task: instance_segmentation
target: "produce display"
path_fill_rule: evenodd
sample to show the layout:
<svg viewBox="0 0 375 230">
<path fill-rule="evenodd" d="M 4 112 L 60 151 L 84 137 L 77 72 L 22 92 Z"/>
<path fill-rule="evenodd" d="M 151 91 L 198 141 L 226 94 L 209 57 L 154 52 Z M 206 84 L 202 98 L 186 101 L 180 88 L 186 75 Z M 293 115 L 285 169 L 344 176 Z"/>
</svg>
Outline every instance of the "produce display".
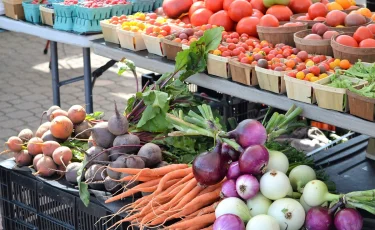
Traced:
<svg viewBox="0 0 375 230">
<path fill-rule="evenodd" d="M 150 53 L 163 56 L 165 49 L 163 41 L 167 40 L 178 47 L 174 72 L 165 74 L 153 84 L 146 83 L 142 90 L 128 100 L 124 111 L 119 111 L 115 102 L 110 120 L 103 120 L 103 112 L 87 114 L 82 106 L 74 105 L 67 110 L 52 105 L 45 113 L 49 122 L 42 123 L 35 133 L 28 129 L 21 130 L 18 136 L 10 137 L 6 143 L 9 151 L 13 152 L 17 167 L 30 167 L 34 175 L 52 179 L 64 179 L 78 188 L 81 200 L 87 206 L 90 201 L 89 189 L 109 192 L 105 204 L 127 199 L 132 201 L 108 218 L 121 218 L 107 229 L 115 229 L 125 223 L 141 228 L 173 229 L 254 230 L 304 229 L 315 230 L 360 230 L 363 226 L 362 214 L 375 214 L 375 190 L 350 192 L 346 194 L 340 194 L 323 170 L 315 166 L 314 160 L 287 143 L 280 143 L 279 138 L 306 127 L 307 121 L 300 117 L 303 111 L 294 105 L 285 114 L 269 111 L 262 122 L 250 119 L 234 122 L 224 121 L 219 113 L 189 91 L 186 81 L 193 74 L 214 68 L 227 70 L 225 77 L 235 79 L 236 71 L 229 71 L 233 62 L 247 71 L 246 76 L 257 80 L 252 86 L 278 93 L 290 93 L 285 81 L 293 81 L 294 89 L 304 85 L 308 99 L 291 98 L 325 108 L 350 113 L 368 120 L 374 119 L 374 102 L 368 99 L 375 99 L 375 76 L 373 63 L 362 62 L 352 55 L 348 58 L 339 56 L 336 51 L 333 56 L 308 52 L 284 41 L 275 43 L 260 39 L 262 29 L 277 37 L 279 31 L 304 27 L 305 34 L 300 37 L 303 41 L 313 42 L 337 43 L 349 48 L 375 48 L 375 17 L 368 9 L 356 4 L 355 0 L 338 0 L 331 2 L 324 0 L 216 0 L 196 1 L 164 0 L 162 8 L 153 13 L 138 12 L 132 15 L 111 16 L 101 21 L 122 48 L 125 40 L 133 51 L 148 49 Z M 73 0 L 64 0 L 63 5 L 75 5 L 85 8 L 102 8 L 128 2 L 114 0 L 78 2 Z M 370 104 L 369 117 L 357 113 L 347 106 L 352 103 L 351 93 L 360 96 L 358 100 Z M 302 14 L 294 21 L 290 21 L 294 14 Z M 271 87 L 263 88 L 264 81 Z M 156 46 L 160 51 L 150 52 Z"/>
</svg>

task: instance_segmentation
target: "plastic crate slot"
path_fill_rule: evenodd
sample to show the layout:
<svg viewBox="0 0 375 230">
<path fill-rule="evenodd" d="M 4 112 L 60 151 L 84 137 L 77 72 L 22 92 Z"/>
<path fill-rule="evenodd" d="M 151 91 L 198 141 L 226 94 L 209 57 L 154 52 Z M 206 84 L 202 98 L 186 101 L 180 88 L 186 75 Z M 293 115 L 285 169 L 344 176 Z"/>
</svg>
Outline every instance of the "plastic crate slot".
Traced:
<svg viewBox="0 0 375 230">
<path fill-rule="evenodd" d="M 53 221 L 55 220 L 51 220 L 48 218 L 44 218 L 43 216 L 39 216 L 40 220 L 40 230 L 74 230 L 76 229 L 72 226 L 69 226 L 65 223 L 60 223 Z"/>
<path fill-rule="evenodd" d="M 52 198 L 41 194 L 39 194 L 39 202 L 40 212 L 51 218 L 55 219 L 55 221 L 58 221 L 62 223 L 68 224 L 72 226 L 74 226 L 74 211 L 72 207 L 66 204 L 65 204 L 58 202 Z"/>
</svg>

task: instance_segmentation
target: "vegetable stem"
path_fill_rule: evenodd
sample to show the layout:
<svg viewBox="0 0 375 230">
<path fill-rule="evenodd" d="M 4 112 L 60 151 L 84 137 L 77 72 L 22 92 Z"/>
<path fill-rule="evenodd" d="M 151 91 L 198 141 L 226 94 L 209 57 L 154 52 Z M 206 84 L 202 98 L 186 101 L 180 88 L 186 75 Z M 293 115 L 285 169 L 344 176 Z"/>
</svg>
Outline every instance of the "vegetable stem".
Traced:
<svg viewBox="0 0 375 230">
<path fill-rule="evenodd" d="M 221 138 L 221 140 L 229 145 L 235 150 L 241 153 L 244 151 L 242 147 L 234 141 L 226 138 Z"/>
</svg>

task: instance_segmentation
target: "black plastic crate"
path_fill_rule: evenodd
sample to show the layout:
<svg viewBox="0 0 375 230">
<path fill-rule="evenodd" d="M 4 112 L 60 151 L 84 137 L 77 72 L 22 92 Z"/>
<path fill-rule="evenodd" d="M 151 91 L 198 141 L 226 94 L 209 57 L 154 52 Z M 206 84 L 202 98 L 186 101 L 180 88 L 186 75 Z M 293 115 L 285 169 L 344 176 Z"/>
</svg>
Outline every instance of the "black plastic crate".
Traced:
<svg viewBox="0 0 375 230">
<path fill-rule="evenodd" d="M 103 225 L 104 221 L 99 221 L 101 217 L 113 214 L 109 210 L 99 204 L 91 201 L 89 207 L 85 207 L 77 194 L 70 193 L 50 185 L 37 179 L 29 173 L 20 172 L 5 168 L 0 165 L 0 199 L 2 211 L 3 225 L 3 230 L 27 230 L 31 229 L 40 230 L 104 230 L 108 228 L 118 221 L 119 217 L 114 219 Z M 126 229 L 127 226 L 122 226 L 118 229 Z"/>
</svg>

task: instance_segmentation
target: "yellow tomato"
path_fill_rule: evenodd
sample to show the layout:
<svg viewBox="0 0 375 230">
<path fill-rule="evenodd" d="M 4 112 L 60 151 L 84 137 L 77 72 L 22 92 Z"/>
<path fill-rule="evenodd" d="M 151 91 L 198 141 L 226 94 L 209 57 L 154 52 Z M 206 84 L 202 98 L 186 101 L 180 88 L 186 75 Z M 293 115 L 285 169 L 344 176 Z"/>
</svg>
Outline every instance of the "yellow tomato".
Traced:
<svg viewBox="0 0 375 230">
<path fill-rule="evenodd" d="M 335 67 L 340 65 L 341 60 L 339 59 L 335 59 L 334 62 L 335 63 Z"/>
<path fill-rule="evenodd" d="M 315 82 L 315 81 L 319 80 L 319 77 L 313 76 L 315 77 L 311 77 L 310 80 L 311 82 Z"/>
<path fill-rule="evenodd" d="M 301 80 L 304 79 L 305 75 L 304 72 L 300 71 L 296 74 L 296 78 Z"/>
<path fill-rule="evenodd" d="M 311 73 L 308 73 L 306 76 L 306 77 L 309 81 L 313 78 L 311 77 L 315 77 L 315 75 Z"/>
<path fill-rule="evenodd" d="M 319 75 L 319 79 L 322 79 L 328 77 L 328 74 L 324 73 Z"/>
<path fill-rule="evenodd" d="M 311 61 L 307 61 L 306 63 L 306 67 L 311 67 L 315 65 L 315 63 L 314 62 L 310 60 Z"/>
</svg>

